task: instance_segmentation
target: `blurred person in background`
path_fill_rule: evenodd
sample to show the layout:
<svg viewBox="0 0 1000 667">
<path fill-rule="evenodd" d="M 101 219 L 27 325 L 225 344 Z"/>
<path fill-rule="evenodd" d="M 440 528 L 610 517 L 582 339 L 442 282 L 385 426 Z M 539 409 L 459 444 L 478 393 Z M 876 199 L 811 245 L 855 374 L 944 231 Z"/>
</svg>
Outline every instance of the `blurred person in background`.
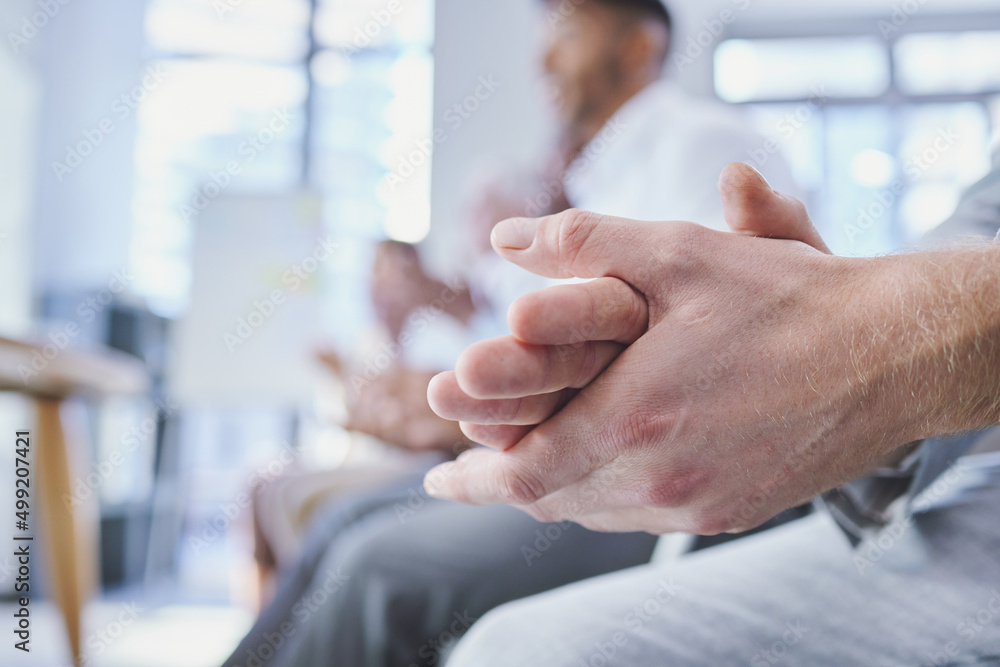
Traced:
<svg viewBox="0 0 1000 667">
<path fill-rule="evenodd" d="M 471 508 L 430 499 L 423 493 L 422 476 L 416 471 L 410 478 L 332 503 L 313 524 L 300 564 L 287 578 L 277 597 L 226 664 L 385 666 L 431 665 L 480 616 L 502 603 L 587 578 L 649 562 L 657 538 L 643 533 L 613 535 L 593 532 L 571 523 L 545 525 L 509 507 Z M 543 64 L 553 95 L 560 131 L 555 156 L 531 180 L 531 188 L 509 187 L 519 179 L 495 178 L 484 187 L 470 224 L 476 250 L 468 302 L 499 316 L 503 327 L 507 304 L 533 288 L 526 272 L 513 273 L 488 250 L 488 230 L 502 218 L 558 211 L 571 205 L 608 214 L 651 220 L 696 219 L 720 230 L 725 225 L 716 184 L 724 166 L 764 143 L 735 111 L 718 104 L 687 97 L 675 84 L 662 80 L 672 29 L 671 15 L 659 0 L 582 0 L 572 3 L 544 2 L 547 33 Z M 354 405 L 350 424 L 401 445 L 414 437 L 407 419 L 390 419 L 395 435 L 379 422 L 385 409 Z M 412 299 L 396 300 L 404 292 L 435 293 L 408 285 L 374 300 L 390 322 L 399 322 Z M 770 178 L 785 188 L 792 188 L 788 171 L 779 159 L 768 163 Z M 388 409 L 398 415 L 428 412 L 426 393 L 413 399 L 412 407 Z M 270 636 L 283 638 L 279 651 L 259 651 Z M 369 396 L 373 401 L 403 394 L 392 386 Z M 395 384 L 391 371 L 379 376 L 378 383 Z M 446 451 L 456 443 L 446 436 L 438 442 Z M 302 604 L 317 597 L 325 601 L 314 609 Z M 405 271 L 386 284 L 406 282 Z M 413 385 L 426 389 L 426 376 Z M 477 433 L 465 431 L 472 442 Z"/>
</svg>

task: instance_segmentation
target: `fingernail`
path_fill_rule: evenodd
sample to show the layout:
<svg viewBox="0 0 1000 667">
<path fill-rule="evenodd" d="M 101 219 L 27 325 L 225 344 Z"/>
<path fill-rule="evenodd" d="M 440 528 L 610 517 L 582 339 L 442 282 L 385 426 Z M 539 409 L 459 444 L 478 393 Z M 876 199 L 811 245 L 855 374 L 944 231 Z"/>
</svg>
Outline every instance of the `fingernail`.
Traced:
<svg viewBox="0 0 1000 667">
<path fill-rule="evenodd" d="M 768 189 L 774 191 L 767 180 L 756 167 L 747 163 L 744 163 L 757 177 L 763 185 L 765 185 Z"/>
<path fill-rule="evenodd" d="M 534 240 L 538 224 L 538 220 L 525 218 L 515 218 L 500 222 L 494 228 L 492 234 L 492 242 L 495 247 L 516 250 L 522 250 L 530 247 Z"/>
</svg>

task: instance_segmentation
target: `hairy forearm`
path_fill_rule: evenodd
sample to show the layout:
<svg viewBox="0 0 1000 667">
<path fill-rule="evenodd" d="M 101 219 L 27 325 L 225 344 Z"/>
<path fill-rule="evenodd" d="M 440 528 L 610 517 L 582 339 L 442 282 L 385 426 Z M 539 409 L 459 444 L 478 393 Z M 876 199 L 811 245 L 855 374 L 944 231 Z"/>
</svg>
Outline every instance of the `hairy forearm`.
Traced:
<svg viewBox="0 0 1000 667">
<path fill-rule="evenodd" d="M 863 373 L 863 383 L 882 398 L 878 403 L 902 439 L 913 440 L 986 427 L 1000 423 L 1000 244 L 984 244 L 976 247 L 896 256 L 876 260 L 883 280 L 867 299 L 880 302 L 869 310 L 868 322 L 862 326 L 872 342 L 855 353 L 855 366 Z"/>
</svg>

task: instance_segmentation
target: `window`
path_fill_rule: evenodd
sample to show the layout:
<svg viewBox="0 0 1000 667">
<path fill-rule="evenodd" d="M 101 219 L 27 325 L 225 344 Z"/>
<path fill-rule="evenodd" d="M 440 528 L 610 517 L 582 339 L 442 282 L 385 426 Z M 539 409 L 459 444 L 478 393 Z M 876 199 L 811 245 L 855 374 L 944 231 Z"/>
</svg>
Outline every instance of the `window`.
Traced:
<svg viewBox="0 0 1000 667">
<path fill-rule="evenodd" d="M 328 228 L 345 245 L 344 260 L 333 267 L 333 285 L 356 281 L 365 270 L 363 248 L 371 239 L 384 236 L 415 243 L 428 234 L 430 226 L 430 154 L 418 154 L 431 132 L 433 0 L 390 3 L 383 0 L 258 0 L 242 3 L 221 3 L 214 0 L 150 0 L 145 28 L 152 64 L 162 72 L 162 84 L 152 91 L 140 110 L 136 156 L 135 221 L 131 260 L 139 291 L 159 314 L 176 315 L 184 311 L 190 284 L 190 250 L 199 215 L 224 193 L 290 193 L 304 188 L 321 194 Z M 363 308 L 354 302 L 343 305 L 347 310 Z"/>
<path fill-rule="evenodd" d="M 843 38 L 730 40 L 721 43 L 715 54 L 716 90 L 722 99 L 729 102 L 743 102 L 754 100 L 807 98 L 825 95 L 844 97 L 865 97 L 879 95 L 887 90 L 890 80 L 888 52 L 876 37 L 847 37 Z"/>
<path fill-rule="evenodd" d="M 997 62 L 1000 51 L 1000 31 L 987 32 L 933 33 L 912 34 L 902 37 L 895 46 L 895 57 L 899 87 L 909 94 L 973 93 L 988 90 L 1000 90 L 1000 67 Z"/>
<path fill-rule="evenodd" d="M 135 163 L 134 232 L 130 257 L 138 291 L 160 315 L 183 315 L 189 299 L 193 246 L 199 227 L 212 219 L 205 214 L 219 197 L 234 195 L 296 195 L 304 190 L 321 202 L 325 229 L 338 245 L 336 258 L 324 263 L 315 282 L 329 344 L 349 346 L 370 316 L 366 285 L 372 240 L 387 237 L 415 243 L 430 230 L 430 154 L 422 149 L 431 134 L 433 0 L 245 0 L 150 0 L 145 24 L 151 64 L 163 78 L 140 107 Z M 225 533 L 219 508 L 246 489 L 247 477 L 238 471 L 275 462 L 290 438 L 290 417 L 281 407 L 221 410 L 214 406 L 186 407 L 181 423 L 181 459 L 189 470 L 190 485 L 184 498 L 186 535 L 177 554 L 183 581 L 193 582 L 199 590 L 224 593 L 228 582 L 217 574 L 244 566 L 247 549 L 240 550 L 238 530 L 223 540 L 204 536 Z"/>
<path fill-rule="evenodd" d="M 836 253 L 858 255 L 876 254 L 911 244 L 950 215 L 963 190 L 983 176 L 989 168 L 990 138 L 996 128 L 1000 81 L 995 54 L 1000 52 L 1000 31 L 986 31 L 969 24 L 969 31 L 901 33 L 886 41 L 871 32 L 871 21 L 858 24 L 856 33 L 790 38 L 764 34 L 744 35 L 721 42 L 715 53 L 715 90 L 720 99 L 745 105 L 765 133 L 779 142 L 809 200 L 817 224 Z"/>
</svg>

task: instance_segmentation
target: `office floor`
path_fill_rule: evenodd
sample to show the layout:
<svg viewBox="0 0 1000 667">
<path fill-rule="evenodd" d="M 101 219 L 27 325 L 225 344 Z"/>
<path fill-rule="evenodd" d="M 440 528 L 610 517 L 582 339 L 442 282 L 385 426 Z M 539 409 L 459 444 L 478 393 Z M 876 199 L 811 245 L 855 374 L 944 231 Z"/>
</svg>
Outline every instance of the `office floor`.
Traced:
<svg viewBox="0 0 1000 667">
<path fill-rule="evenodd" d="M 141 600 L 114 599 L 92 603 L 87 609 L 84 632 L 84 645 L 87 650 L 87 667 L 220 667 L 250 626 L 252 618 L 245 610 L 221 606 L 194 606 L 174 604 L 154 607 Z M 12 667 L 69 667 L 71 663 L 58 609 L 51 603 L 42 600 L 32 607 L 31 654 L 26 654 L 14 649 L 11 632 L 15 605 L 7 603 L 0 604 L 0 632 L 5 639 L 0 649 L 0 665 Z"/>
</svg>

